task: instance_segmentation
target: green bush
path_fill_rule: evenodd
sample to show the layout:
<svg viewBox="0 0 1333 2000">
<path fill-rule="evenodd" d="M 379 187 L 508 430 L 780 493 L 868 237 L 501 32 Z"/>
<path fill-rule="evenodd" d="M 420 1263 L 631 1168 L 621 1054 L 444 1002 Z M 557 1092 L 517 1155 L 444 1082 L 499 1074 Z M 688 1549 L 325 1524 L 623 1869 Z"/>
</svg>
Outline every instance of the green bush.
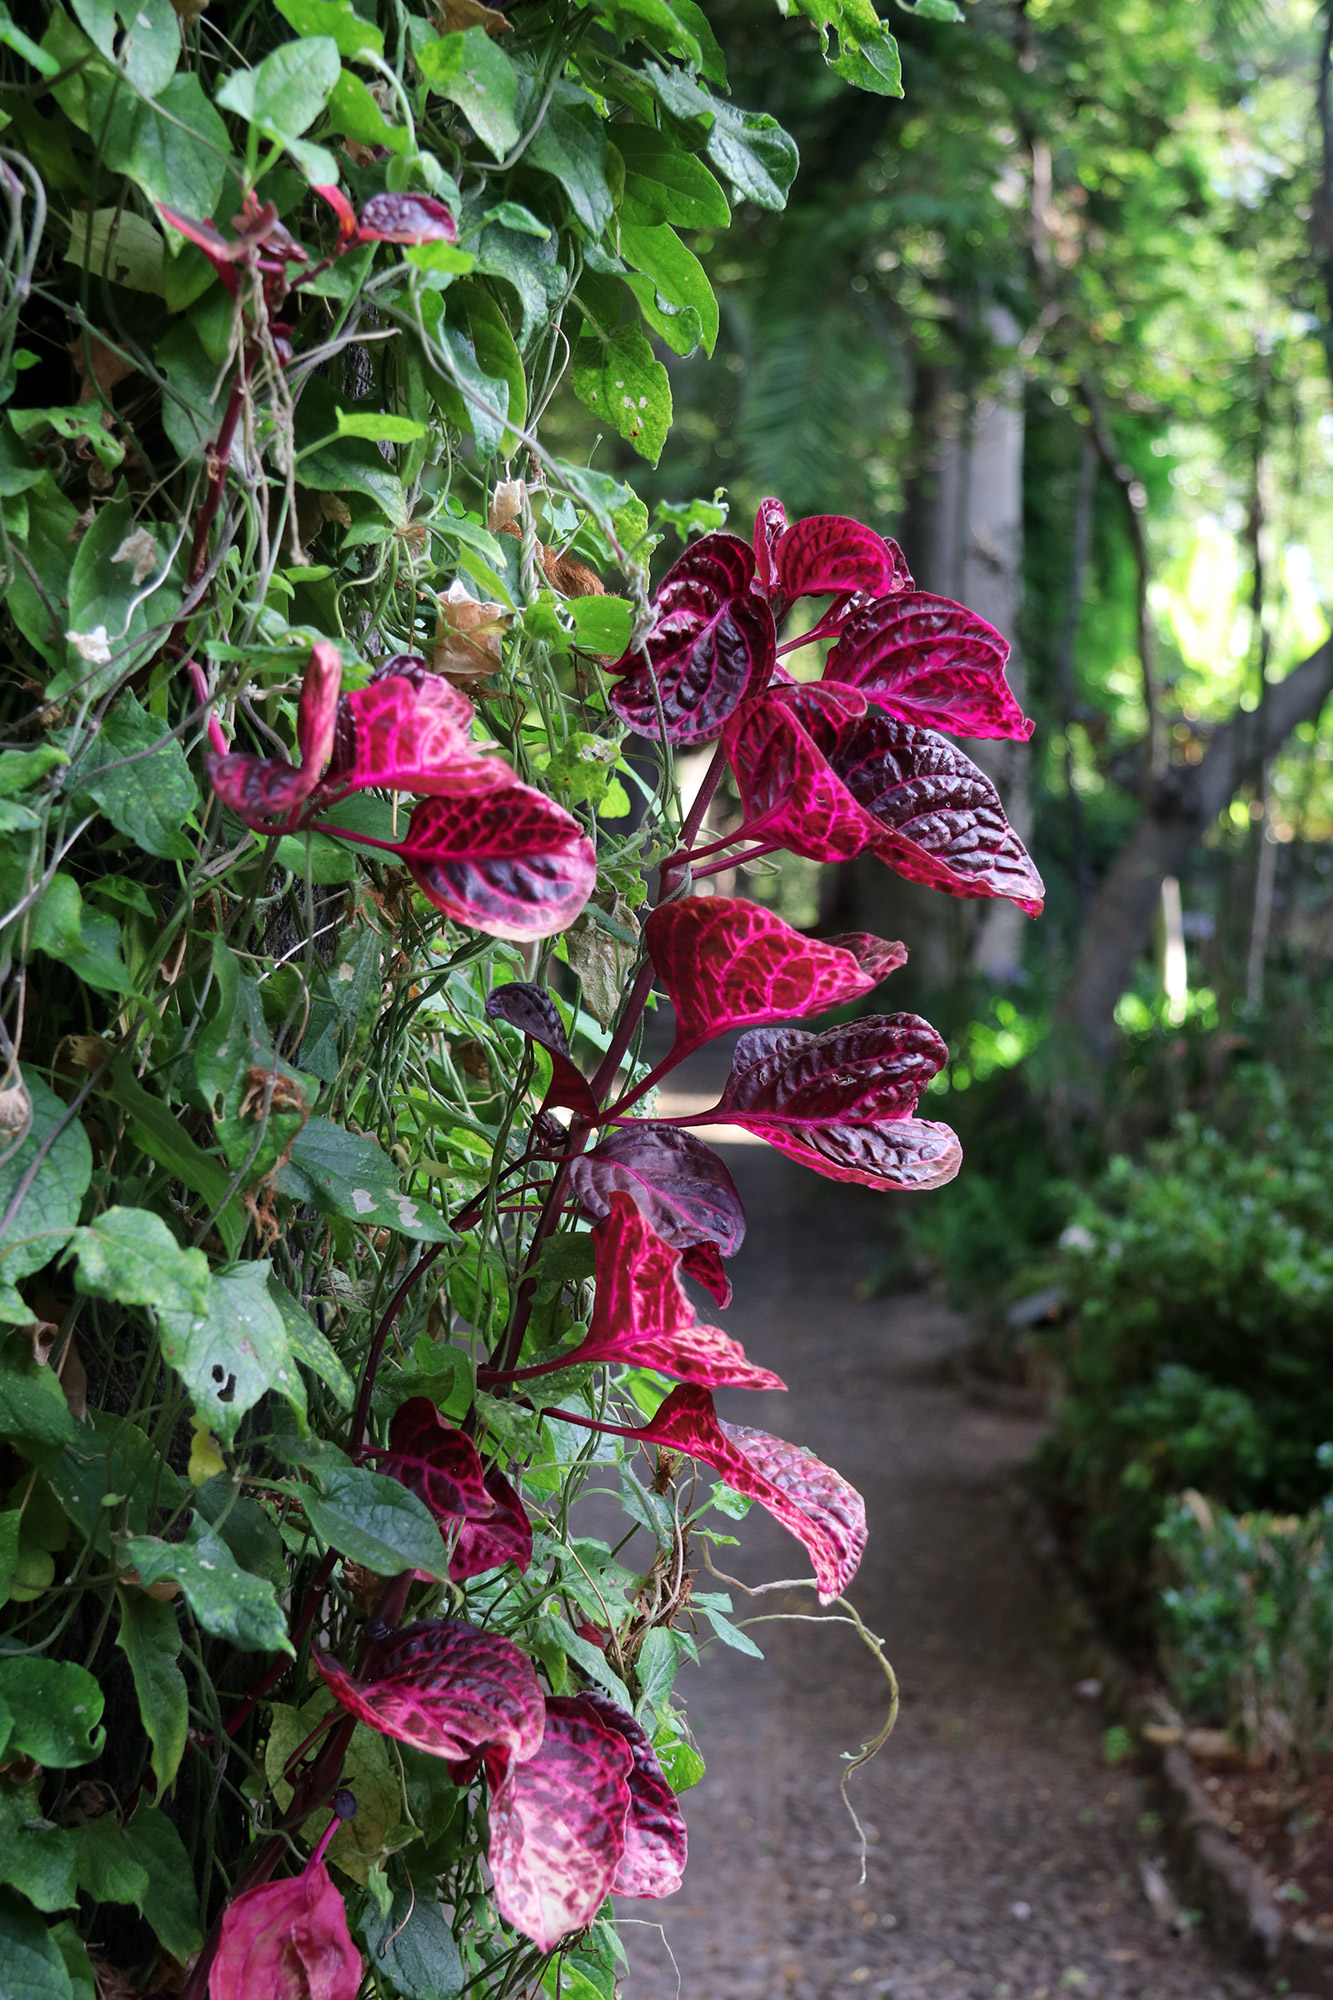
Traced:
<svg viewBox="0 0 1333 2000">
<path fill-rule="evenodd" d="M 1053 1340 L 1066 1389 L 1054 1436 L 1042 1450 L 1041 1465 L 1088 1578 L 1119 1615 L 1141 1624 L 1152 1538 L 1168 1497 L 1191 1485 L 1228 1509 L 1305 1511 L 1322 1496 L 1316 1449 L 1333 1431 L 1333 1321 L 1333 1243 L 1329 1239 L 1327 1197 L 1333 1138 L 1327 1131 L 1302 1136 L 1280 1120 L 1264 1125 L 1259 1147 L 1219 1134 L 1188 1115 L 1142 1165 L 1116 1159 L 1063 1238 L 1069 1318 Z"/>
</svg>

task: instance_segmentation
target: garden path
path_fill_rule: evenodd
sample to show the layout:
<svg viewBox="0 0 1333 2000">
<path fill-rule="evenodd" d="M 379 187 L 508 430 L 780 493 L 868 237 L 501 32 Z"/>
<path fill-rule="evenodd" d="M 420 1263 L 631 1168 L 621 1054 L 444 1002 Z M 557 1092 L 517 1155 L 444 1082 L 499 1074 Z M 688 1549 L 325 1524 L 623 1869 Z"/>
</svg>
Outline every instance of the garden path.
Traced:
<svg viewBox="0 0 1333 2000">
<path fill-rule="evenodd" d="M 708 1775 L 684 1800 L 692 1851 L 685 1886 L 669 1904 L 625 1903 L 632 2000 L 927 2000 L 1241 2000 L 1259 1988 L 1218 1964 L 1195 1936 L 1175 1937 L 1153 1914 L 1140 1888 L 1139 1859 L 1153 1844 L 1137 1780 L 1100 1760 L 1100 1717 L 1073 1693 L 1078 1670 L 1006 1504 L 1003 1490 L 1039 1434 L 1033 1420 L 971 1406 L 948 1381 L 942 1362 L 967 1337 L 965 1322 L 926 1294 L 857 1302 L 852 1287 L 873 1261 L 878 1197 L 816 1179 L 758 1143 L 725 1148 L 750 1212 L 749 1239 L 731 1266 L 737 1297 L 723 1319 L 754 1359 L 779 1371 L 792 1394 L 719 1397 L 722 1413 L 793 1437 L 841 1469 L 866 1495 L 871 1542 L 851 1595 L 898 1668 L 904 1704 L 891 1744 L 851 1785 L 872 1843 L 862 1888 L 853 1827 L 839 1796 L 840 1751 L 856 1749 L 883 1721 L 886 1683 L 849 1627 L 786 1623 L 750 1628 L 768 1655 L 763 1664 L 718 1646 L 681 1680 Z M 806 1570 L 798 1545 L 756 1508 L 719 1564 L 753 1583 Z M 813 1592 L 793 1592 L 736 1610 L 817 1610 Z"/>
</svg>

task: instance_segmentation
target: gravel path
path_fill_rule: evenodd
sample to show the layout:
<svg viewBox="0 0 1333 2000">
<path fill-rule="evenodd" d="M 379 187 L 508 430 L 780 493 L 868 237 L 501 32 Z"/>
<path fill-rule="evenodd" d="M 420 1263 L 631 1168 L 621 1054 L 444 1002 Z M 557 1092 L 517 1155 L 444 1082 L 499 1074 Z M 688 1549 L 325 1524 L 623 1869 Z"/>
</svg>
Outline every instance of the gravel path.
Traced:
<svg viewBox="0 0 1333 2000">
<path fill-rule="evenodd" d="M 1100 1717 L 1072 1691 L 1078 1673 L 1004 1503 L 1003 1488 L 1038 1434 L 1031 1421 L 970 1406 L 944 1379 L 940 1362 L 966 1335 L 960 1319 L 924 1296 L 856 1303 L 851 1288 L 871 1260 L 877 1197 L 821 1181 L 756 1144 L 726 1148 L 752 1218 L 726 1323 L 754 1359 L 778 1369 L 792 1394 L 718 1397 L 723 1413 L 793 1437 L 836 1465 L 865 1493 L 872 1538 L 852 1595 L 870 1627 L 884 1637 L 903 1684 L 902 1716 L 889 1746 L 851 1785 L 872 1844 L 862 1887 L 853 1827 L 839 1796 L 840 1756 L 875 1732 L 885 1715 L 885 1681 L 848 1626 L 786 1623 L 750 1628 L 768 1655 L 762 1664 L 716 1646 L 681 1685 L 709 1774 L 684 1800 L 693 1851 L 684 1887 L 669 1904 L 625 1904 L 629 2000 L 850 2000 L 1052 2000 L 1069 1994 L 1149 2000 L 1238 2000 L 1260 1989 L 1218 1964 L 1192 1934 L 1178 1939 L 1154 1917 L 1139 1886 L 1139 1858 L 1153 1843 L 1136 1779 L 1099 1759 Z M 723 1565 L 752 1583 L 805 1570 L 800 1548 L 756 1508 Z M 792 1592 L 747 1608 L 817 1611 L 813 1592 Z"/>
</svg>

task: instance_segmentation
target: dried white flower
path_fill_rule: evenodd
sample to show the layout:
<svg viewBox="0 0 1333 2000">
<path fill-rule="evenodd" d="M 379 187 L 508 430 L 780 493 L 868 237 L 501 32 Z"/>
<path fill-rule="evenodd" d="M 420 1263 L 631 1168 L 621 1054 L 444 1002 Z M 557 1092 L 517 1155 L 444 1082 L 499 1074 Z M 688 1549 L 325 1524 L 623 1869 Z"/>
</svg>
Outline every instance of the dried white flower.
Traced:
<svg viewBox="0 0 1333 2000">
<path fill-rule="evenodd" d="M 158 563 L 158 550 L 154 539 L 148 531 L 141 527 L 125 537 L 110 559 L 115 562 L 127 562 L 132 564 L 132 581 L 135 586 L 142 584 L 152 573 Z"/>
<path fill-rule="evenodd" d="M 90 665 L 109 665 L 112 657 L 108 632 L 105 625 L 100 625 L 87 633 L 67 631 L 65 637 L 81 658 Z"/>
</svg>

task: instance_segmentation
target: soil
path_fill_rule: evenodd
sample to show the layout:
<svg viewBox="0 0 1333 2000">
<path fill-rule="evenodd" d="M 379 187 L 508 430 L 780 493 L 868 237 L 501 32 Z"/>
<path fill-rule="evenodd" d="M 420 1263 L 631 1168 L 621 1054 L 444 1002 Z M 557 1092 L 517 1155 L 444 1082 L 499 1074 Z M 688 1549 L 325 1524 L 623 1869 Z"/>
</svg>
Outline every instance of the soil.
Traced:
<svg viewBox="0 0 1333 2000">
<path fill-rule="evenodd" d="M 1297 1782 L 1280 1768 L 1243 1768 L 1199 1773 L 1205 1792 L 1234 1839 L 1259 1864 L 1288 1915 L 1320 1935 L 1333 1936 L 1333 1757 L 1325 1757 L 1316 1765 L 1307 1782 Z"/>
<path fill-rule="evenodd" d="M 748 1628 L 768 1656 L 762 1663 L 714 1645 L 681 1684 L 708 1775 L 683 1801 L 692 1849 L 684 1888 L 668 1903 L 625 1902 L 621 1927 L 630 1955 L 625 2000 L 879 2000 L 1104 2000 L 1249 2000 L 1261 1989 L 1215 1960 L 1188 1921 L 1179 1935 L 1154 1914 L 1141 1888 L 1140 1859 L 1153 1857 L 1155 1821 L 1134 1775 L 1101 1759 L 1105 1718 L 1076 1692 L 1080 1671 L 1015 1525 L 1004 1495 L 1041 1431 L 1038 1418 L 965 1400 L 949 1365 L 969 1337 L 967 1324 L 927 1292 L 858 1302 L 853 1288 L 883 1255 L 883 1197 L 819 1180 L 757 1143 L 725 1147 L 750 1213 L 750 1237 L 731 1267 L 737 1297 L 721 1319 L 754 1359 L 780 1372 L 791 1394 L 719 1394 L 721 1414 L 794 1438 L 836 1466 L 866 1495 L 871 1541 L 851 1595 L 871 1629 L 883 1637 L 902 1681 L 902 1715 L 887 1748 L 849 1782 L 870 1843 L 863 1882 L 856 1833 L 838 1791 L 843 1761 L 882 1726 L 887 1683 L 848 1624 L 782 1621 Z M 719 1564 L 752 1584 L 807 1573 L 803 1550 L 756 1508 Z M 736 1613 L 821 1615 L 813 1591 L 794 1590 L 748 1603 L 735 1592 Z"/>
</svg>

